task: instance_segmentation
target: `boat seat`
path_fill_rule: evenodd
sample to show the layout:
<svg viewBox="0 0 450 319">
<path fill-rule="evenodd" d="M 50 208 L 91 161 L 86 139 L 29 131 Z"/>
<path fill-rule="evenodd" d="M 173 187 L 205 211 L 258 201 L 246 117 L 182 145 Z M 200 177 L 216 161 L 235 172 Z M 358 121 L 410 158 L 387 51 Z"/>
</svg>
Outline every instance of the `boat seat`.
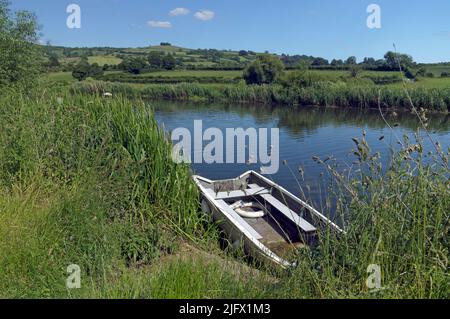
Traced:
<svg viewBox="0 0 450 319">
<path fill-rule="evenodd" d="M 216 204 L 224 211 L 228 214 L 232 216 L 230 217 L 235 220 L 244 228 L 254 237 L 258 240 L 261 240 L 263 237 L 252 227 L 239 215 L 223 200 L 216 200 Z"/>
<path fill-rule="evenodd" d="M 257 187 L 244 190 L 236 190 L 228 192 L 214 192 L 211 188 L 206 191 L 213 196 L 217 200 L 226 200 L 239 199 L 243 197 L 255 196 L 265 194 L 269 194 L 269 191 L 265 188 L 257 186 Z"/>
<path fill-rule="evenodd" d="M 316 228 L 298 214 L 290 209 L 276 198 L 270 194 L 262 194 L 261 197 L 268 203 L 283 214 L 285 216 L 294 223 L 302 230 L 307 233 L 314 232 L 318 229 Z M 249 187 L 256 190 L 259 186 L 256 184 L 250 184 Z"/>
</svg>

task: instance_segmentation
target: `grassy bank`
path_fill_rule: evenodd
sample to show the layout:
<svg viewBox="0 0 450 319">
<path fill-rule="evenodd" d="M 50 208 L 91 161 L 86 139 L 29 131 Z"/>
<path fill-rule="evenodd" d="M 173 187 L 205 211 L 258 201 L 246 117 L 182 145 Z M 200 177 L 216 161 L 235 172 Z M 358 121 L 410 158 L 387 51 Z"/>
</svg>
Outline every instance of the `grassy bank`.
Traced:
<svg viewBox="0 0 450 319">
<path fill-rule="evenodd" d="M 316 159 L 319 165 L 330 165 L 329 170 L 337 179 L 332 189 L 339 195 L 339 212 L 347 217 L 347 234 L 339 239 L 322 232 L 319 247 L 298 253 L 299 267 L 290 273 L 261 269 L 251 269 L 239 255 L 219 249 L 217 229 L 198 213 L 198 194 L 189 177 L 188 167 L 175 165 L 170 159 L 171 149 L 149 110 L 142 103 L 122 98 L 117 90 L 113 99 L 82 93 L 80 87 L 77 93 L 70 93 L 63 89 L 43 89 L 27 95 L 12 91 L 3 91 L 0 100 L 0 267 L 0 297 L 39 297 L 214 298 L 218 297 L 253 298 L 322 298 L 326 297 L 445 298 L 450 297 L 449 259 L 449 230 L 450 190 L 448 182 L 449 171 L 440 158 L 422 160 L 421 145 L 405 145 L 385 174 L 380 173 L 377 161 L 362 139 L 358 141 L 356 156 L 361 174 L 347 179 L 334 170 L 332 164 Z M 366 286 L 367 268 L 371 263 L 381 266 L 383 291 L 370 292 Z M 78 264 L 82 271 L 82 289 L 66 290 L 66 267 L 71 264 Z M 111 87 L 91 86 L 87 92 L 100 92 Z M 178 90 L 186 86 L 163 86 L 168 89 Z"/>
<path fill-rule="evenodd" d="M 263 85 L 259 86 L 235 85 L 219 85 L 187 83 L 177 84 L 163 84 L 137 85 L 120 83 L 94 82 L 78 83 L 73 88 L 74 92 L 95 93 L 111 92 L 131 96 L 142 96 L 153 99 L 188 100 L 222 101 L 238 103 L 256 103 L 290 105 L 310 105 L 367 108 L 376 108 L 380 105 L 384 109 L 410 109 L 410 101 L 403 87 L 399 85 L 394 86 L 356 85 L 349 82 L 324 82 L 306 87 L 286 87 L 279 85 Z M 433 88 L 421 86 L 410 86 L 408 91 L 411 98 L 416 107 L 438 112 L 450 112 L 450 88 Z"/>
</svg>

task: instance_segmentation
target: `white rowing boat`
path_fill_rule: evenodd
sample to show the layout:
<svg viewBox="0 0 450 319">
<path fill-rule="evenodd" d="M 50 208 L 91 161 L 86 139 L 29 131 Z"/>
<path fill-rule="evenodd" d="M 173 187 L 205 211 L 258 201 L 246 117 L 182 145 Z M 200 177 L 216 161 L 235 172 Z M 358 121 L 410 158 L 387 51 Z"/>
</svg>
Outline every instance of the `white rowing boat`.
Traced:
<svg viewBox="0 0 450 319">
<path fill-rule="evenodd" d="M 226 234 L 230 242 L 235 246 L 243 245 L 245 252 L 254 258 L 268 260 L 285 268 L 295 266 L 295 262 L 291 259 L 297 250 L 314 245 L 317 241 L 318 231 L 328 226 L 333 231 L 342 232 L 341 228 L 315 209 L 272 181 L 254 171 L 249 171 L 234 179 L 213 181 L 200 176 L 192 176 L 201 192 L 201 206 L 204 213 L 212 216 Z"/>
</svg>

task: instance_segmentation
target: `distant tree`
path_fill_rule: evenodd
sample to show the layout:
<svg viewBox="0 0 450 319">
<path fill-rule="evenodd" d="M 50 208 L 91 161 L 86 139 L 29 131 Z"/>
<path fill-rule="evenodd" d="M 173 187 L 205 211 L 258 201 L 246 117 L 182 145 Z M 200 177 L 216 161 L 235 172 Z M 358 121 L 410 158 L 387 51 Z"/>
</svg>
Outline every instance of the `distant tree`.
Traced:
<svg viewBox="0 0 450 319">
<path fill-rule="evenodd" d="M 414 70 L 410 67 L 405 66 L 402 70 L 406 78 L 411 79 L 415 79 L 417 75 L 418 74 L 412 71 Z"/>
<path fill-rule="evenodd" d="M 38 77 L 43 56 L 41 48 L 36 45 L 38 38 L 38 26 L 35 14 L 25 11 L 19 11 L 12 13 L 9 8 L 10 2 L 6 0 L 0 0 L 0 87 L 3 86 L 20 84 L 20 87 L 26 88 L 33 84 Z"/>
<path fill-rule="evenodd" d="M 90 65 L 85 60 L 81 60 L 74 68 L 72 72 L 72 76 L 79 81 L 83 81 L 89 77 L 90 73 Z"/>
<path fill-rule="evenodd" d="M 370 57 L 366 57 L 364 58 L 362 63 L 368 65 L 373 65 L 377 62 L 376 61 L 374 58 Z"/>
<path fill-rule="evenodd" d="M 419 76 L 424 77 L 426 73 L 426 69 L 422 67 L 423 68 L 418 68 L 420 69 L 416 72 L 416 76 Z"/>
<path fill-rule="evenodd" d="M 239 52 L 239 56 L 248 56 L 249 54 L 249 52 L 245 50 L 240 50 Z"/>
<path fill-rule="evenodd" d="M 163 53 L 155 51 L 152 51 L 148 56 L 148 58 L 147 59 L 150 66 L 157 69 L 161 68 L 163 63 Z"/>
<path fill-rule="evenodd" d="M 102 76 L 104 73 L 104 71 L 102 67 L 100 67 L 97 63 L 93 63 L 95 64 L 90 65 L 89 72 L 89 76 L 91 77 L 95 77 Z"/>
<path fill-rule="evenodd" d="M 176 66 L 176 60 L 172 54 L 167 54 L 169 55 L 164 56 L 162 60 L 162 64 L 164 69 L 169 70 L 173 70 Z"/>
<path fill-rule="evenodd" d="M 162 42 L 161 41 L 160 46 L 171 46 L 171 43 L 167 42 Z"/>
<path fill-rule="evenodd" d="M 357 64 L 357 60 L 355 56 L 350 56 L 345 62 L 346 65 L 355 65 Z"/>
<path fill-rule="evenodd" d="M 79 81 L 83 81 L 87 79 L 89 77 L 95 77 L 102 76 L 104 73 L 104 69 L 96 63 L 95 63 L 91 65 L 84 59 L 83 59 L 73 68 L 72 75 L 73 77 Z"/>
<path fill-rule="evenodd" d="M 360 64 L 363 68 L 370 69 L 377 69 L 377 62 L 374 58 L 370 57 L 365 57 L 361 63 Z"/>
<path fill-rule="evenodd" d="M 121 68 L 127 72 L 134 74 L 139 74 L 145 69 L 146 65 L 147 65 L 145 60 L 141 58 L 137 57 L 132 57 L 134 58 L 127 58 L 123 60 L 121 64 Z"/>
<path fill-rule="evenodd" d="M 257 60 L 250 64 L 244 71 L 243 76 L 247 84 L 256 84 L 271 83 L 278 79 L 283 73 L 284 69 L 284 65 L 278 57 L 271 55 L 259 55 Z"/>
<path fill-rule="evenodd" d="M 51 55 L 50 55 L 49 59 L 48 64 L 47 64 L 49 68 L 56 68 L 60 67 L 61 64 L 60 63 L 57 56 L 53 54 Z"/>
<path fill-rule="evenodd" d="M 391 50 L 384 55 L 385 62 L 387 69 L 394 71 L 399 71 L 401 66 L 402 69 L 410 68 L 414 66 L 414 62 L 412 57 L 410 55 L 392 52 Z"/>
<path fill-rule="evenodd" d="M 329 61 L 326 59 L 319 57 L 318 57 L 314 59 L 312 63 L 313 66 L 324 66 L 329 65 Z"/>
<path fill-rule="evenodd" d="M 247 84 L 260 84 L 264 83 L 265 80 L 264 73 L 261 62 L 260 60 L 256 60 L 247 67 L 244 71 L 243 77 Z"/>
<path fill-rule="evenodd" d="M 338 67 L 336 68 L 341 67 L 344 65 L 344 62 L 340 59 L 333 59 L 330 64 L 332 65 L 330 66 Z"/>
</svg>

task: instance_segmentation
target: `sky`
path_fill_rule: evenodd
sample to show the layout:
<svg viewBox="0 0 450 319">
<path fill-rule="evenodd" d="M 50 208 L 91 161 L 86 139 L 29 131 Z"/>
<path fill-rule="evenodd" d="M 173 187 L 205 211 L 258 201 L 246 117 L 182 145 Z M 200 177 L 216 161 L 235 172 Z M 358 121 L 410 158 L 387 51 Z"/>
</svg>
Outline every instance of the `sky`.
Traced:
<svg viewBox="0 0 450 319">
<path fill-rule="evenodd" d="M 302 0 L 68 0 L 12 0 L 12 9 L 25 9 L 35 12 L 42 27 L 42 41 L 55 45 L 88 47 L 93 46 L 128 47 L 142 47 L 167 42 L 186 48 L 207 48 L 239 50 L 243 49 L 264 52 L 321 56 L 328 59 L 356 56 L 360 60 L 365 57 L 382 58 L 385 52 L 392 50 L 394 42 L 398 52 L 411 54 L 416 61 L 425 63 L 450 61 L 450 0 L 444 0 Z M 65 11 L 70 4 L 77 4 L 81 10 L 81 28 L 68 29 L 66 22 L 70 14 Z M 381 11 L 380 18 L 381 28 L 370 28 L 366 25 L 369 14 L 366 8 L 371 4 L 377 4 Z"/>
</svg>

